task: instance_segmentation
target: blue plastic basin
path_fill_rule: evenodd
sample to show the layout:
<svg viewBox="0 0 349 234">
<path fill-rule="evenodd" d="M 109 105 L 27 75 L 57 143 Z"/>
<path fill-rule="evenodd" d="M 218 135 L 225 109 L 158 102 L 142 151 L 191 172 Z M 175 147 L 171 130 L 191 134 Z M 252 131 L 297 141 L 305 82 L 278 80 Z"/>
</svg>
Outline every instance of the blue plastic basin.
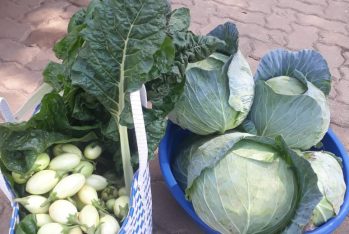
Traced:
<svg viewBox="0 0 349 234">
<path fill-rule="evenodd" d="M 166 184 L 172 195 L 179 204 L 189 215 L 202 229 L 206 233 L 215 234 L 219 233 L 212 229 L 199 218 L 195 212 L 191 202 L 187 201 L 185 198 L 184 193 L 177 183 L 171 169 L 171 161 L 174 156 L 178 152 L 181 142 L 185 141 L 186 137 L 192 134 L 191 132 L 182 129 L 178 126 L 170 122 L 169 121 L 166 131 L 166 133 L 160 144 L 159 151 L 160 167 Z M 349 176 L 349 160 L 348 155 L 343 145 L 330 128 L 322 141 L 323 145 L 323 150 L 329 151 L 342 158 L 343 162 L 343 169 L 345 181 L 348 188 Z M 306 232 L 308 234 L 330 234 L 342 223 L 349 212 L 349 193 L 347 188 L 344 201 L 341 207 L 339 214 L 331 219 L 321 226 L 312 231 Z"/>
</svg>

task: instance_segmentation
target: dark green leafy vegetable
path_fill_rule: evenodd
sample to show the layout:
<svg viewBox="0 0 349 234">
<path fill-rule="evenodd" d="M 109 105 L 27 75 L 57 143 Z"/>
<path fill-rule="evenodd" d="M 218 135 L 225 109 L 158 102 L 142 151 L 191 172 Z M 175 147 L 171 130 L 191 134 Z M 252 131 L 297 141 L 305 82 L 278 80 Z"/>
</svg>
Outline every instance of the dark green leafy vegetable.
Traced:
<svg viewBox="0 0 349 234">
<path fill-rule="evenodd" d="M 71 126 L 66 115 L 67 113 L 62 99 L 57 93 L 50 93 L 43 98 L 41 105 L 41 110 L 27 122 L 19 123 L 20 124 L 7 123 L 0 125 L 0 137 L 1 159 L 4 165 L 8 170 L 20 173 L 24 173 L 30 170 L 38 154 L 44 151 L 52 145 L 58 143 L 62 143 L 78 141 L 90 141 L 97 138 L 93 130 L 99 126 L 92 126 L 94 125 L 84 126 Z"/>
<path fill-rule="evenodd" d="M 38 230 L 38 228 L 36 224 L 36 219 L 34 214 L 30 214 L 26 216 L 25 217 L 25 218 L 21 220 L 19 224 L 17 224 L 15 233 L 18 234 L 36 234 Z"/>
<path fill-rule="evenodd" d="M 87 141 L 98 138 L 106 149 L 107 154 L 111 155 L 115 161 L 116 171 L 120 171 L 121 154 L 125 157 L 122 164 L 127 165 L 124 171 L 129 171 L 127 178 L 131 176 L 130 160 L 131 154 L 136 155 L 135 149 L 129 149 L 130 131 L 133 127 L 129 96 L 129 93 L 138 89 L 145 83 L 152 108 L 144 110 L 145 121 L 151 157 L 164 133 L 166 125 L 166 117 L 182 92 L 185 79 L 185 70 L 188 62 L 195 62 L 206 58 L 220 46 L 224 46 L 224 42 L 212 36 L 197 36 L 188 30 L 190 22 L 189 9 L 182 8 L 171 12 L 167 1 L 144 0 L 123 2 L 115 0 L 92 0 L 87 9 L 80 10 L 71 18 L 68 28 L 68 34 L 54 46 L 55 55 L 62 60 L 62 64 L 50 62 L 44 72 L 44 80 L 54 88 L 54 92 L 59 92 L 63 95 L 49 94 L 43 99 L 40 113 L 34 116 L 26 123 L 0 125 L 0 143 L 2 156 L 2 162 L 7 169 L 23 173 L 29 171 L 38 153 L 48 150 L 51 145 L 62 142 Z"/>
</svg>

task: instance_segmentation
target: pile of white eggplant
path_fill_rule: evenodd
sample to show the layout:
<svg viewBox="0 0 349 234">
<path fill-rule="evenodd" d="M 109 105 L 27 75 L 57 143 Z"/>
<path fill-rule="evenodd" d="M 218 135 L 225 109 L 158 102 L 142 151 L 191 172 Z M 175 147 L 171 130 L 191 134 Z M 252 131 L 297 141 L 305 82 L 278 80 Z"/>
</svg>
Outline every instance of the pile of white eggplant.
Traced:
<svg viewBox="0 0 349 234">
<path fill-rule="evenodd" d="M 110 184 L 106 178 L 100 175 L 94 174 L 96 162 L 92 161 L 96 159 L 102 154 L 102 149 L 97 143 L 91 143 L 85 147 L 83 152 L 76 146 L 72 144 L 62 144 L 54 146 L 53 151 L 54 157 L 51 158 L 47 153 L 43 153 L 38 156 L 30 173 L 26 175 L 21 175 L 13 172 L 12 175 L 15 183 L 20 184 L 25 184 L 25 191 L 31 195 L 25 197 L 16 199 L 28 212 L 35 215 L 36 223 L 39 228 L 38 234 L 54 234 L 62 233 L 77 234 L 81 233 L 112 234 L 116 234 L 120 228 L 120 224 L 128 213 L 129 197 L 125 187 L 118 188 Z"/>
</svg>

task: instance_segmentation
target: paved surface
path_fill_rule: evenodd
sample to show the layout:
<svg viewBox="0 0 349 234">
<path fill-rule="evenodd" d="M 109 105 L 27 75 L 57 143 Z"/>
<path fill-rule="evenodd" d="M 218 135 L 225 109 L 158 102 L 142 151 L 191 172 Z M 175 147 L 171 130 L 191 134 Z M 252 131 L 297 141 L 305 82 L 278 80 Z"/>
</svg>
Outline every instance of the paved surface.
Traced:
<svg viewBox="0 0 349 234">
<path fill-rule="evenodd" d="M 331 126 L 343 141 L 347 149 L 349 149 L 349 6 L 349 0 L 248 0 L 172 0 L 173 8 L 185 6 L 191 9 L 193 31 L 205 34 L 216 25 L 232 19 L 236 23 L 241 34 L 240 41 L 240 47 L 254 71 L 260 58 L 270 49 L 281 47 L 292 49 L 312 48 L 318 50 L 326 57 L 334 78 L 330 99 L 332 118 Z M 48 60 L 55 60 L 51 50 L 54 42 L 66 33 L 66 28 L 69 18 L 79 7 L 87 4 L 88 0 L 0 0 L 0 96 L 6 97 L 9 101 L 13 111 L 17 110 L 39 86 L 42 82 L 41 72 Z M 151 166 L 154 203 L 154 233 L 169 234 L 186 234 L 201 233 L 197 228 L 177 205 L 168 192 L 160 174 L 157 161 L 153 161 Z M 349 224 L 347 221 L 337 233 L 340 234 L 349 233 Z M 0 233 L 6 233 L 1 229 Z"/>
</svg>

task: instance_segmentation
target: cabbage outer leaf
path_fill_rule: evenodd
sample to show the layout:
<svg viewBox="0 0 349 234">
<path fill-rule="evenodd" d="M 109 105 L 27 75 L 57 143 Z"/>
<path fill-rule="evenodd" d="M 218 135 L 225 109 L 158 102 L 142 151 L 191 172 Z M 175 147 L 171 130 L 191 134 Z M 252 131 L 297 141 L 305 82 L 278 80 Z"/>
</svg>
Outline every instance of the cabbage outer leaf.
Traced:
<svg viewBox="0 0 349 234">
<path fill-rule="evenodd" d="M 306 81 L 307 86 L 307 90 L 304 94 L 298 95 L 284 95 L 276 93 L 264 80 L 257 80 L 256 83 L 255 97 L 248 119 L 252 121 L 257 132 L 257 135 L 263 136 L 274 137 L 281 135 L 286 142 L 291 148 L 308 149 L 317 144 L 324 136 L 330 124 L 330 111 L 324 94 L 310 82 Z"/>
<path fill-rule="evenodd" d="M 324 197 L 323 198 L 314 211 L 312 221 L 316 226 L 318 226 L 325 222 L 330 218 L 334 216 L 339 213 L 341 205 L 343 204 L 346 189 L 346 185 L 344 179 L 343 172 L 337 157 L 330 152 L 320 151 L 308 151 L 304 153 L 304 157 L 310 162 L 313 169 L 317 175 L 318 179 L 318 186 L 320 190 Z"/>
<path fill-rule="evenodd" d="M 295 52 L 293 52 L 283 49 L 276 49 L 263 56 L 257 69 L 255 77 L 255 80 L 267 80 L 274 77 L 283 76 L 295 77 L 297 71 L 303 74 L 306 79 L 322 91 L 325 95 L 329 94 L 331 87 L 331 75 L 326 61 L 319 52 L 312 50 L 306 49 Z"/>
</svg>

